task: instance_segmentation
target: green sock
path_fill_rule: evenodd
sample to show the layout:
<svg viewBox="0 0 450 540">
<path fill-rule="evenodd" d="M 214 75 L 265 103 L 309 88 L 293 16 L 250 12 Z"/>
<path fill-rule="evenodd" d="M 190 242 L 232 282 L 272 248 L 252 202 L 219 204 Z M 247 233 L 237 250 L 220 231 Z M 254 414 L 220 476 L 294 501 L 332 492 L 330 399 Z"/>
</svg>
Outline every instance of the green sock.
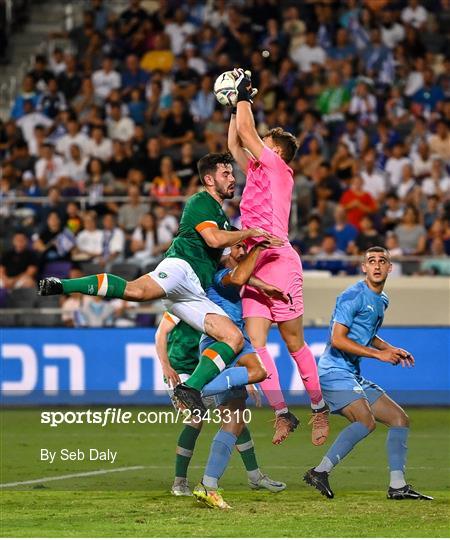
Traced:
<svg viewBox="0 0 450 540">
<path fill-rule="evenodd" d="M 127 281 L 117 275 L 103 273 L 102 274 L 92 275 L 81 278 L 69 279 L 62 279 L 63 293 L 67 294 L 79 292 L 88 295 L 116 298 L 123 298 L 127 282 Z"/>
<path fill-rule="evenodd" d="M 240 454 L 245 467 L 248 472 L 253 471 L 259 471 L 257 460 L 253 443 L 250 433 L 247 427 L 244 427 L 240 435 L 236 441 L 235 445 Z"/>
<path fill-rule="evenodd" d="M 199 391 L 209 382 L 217 376 L 228 365 L 232 362 L 236 355 L 232 348 L 224 342 L 214 342 L 211 346 L 205 349 L 202 354 L 199 362 L 195 370 L 185 383 L 186 385 Z"/>
<path fill-rule="evenodd" d="M 193 452 L 200 430 L 188 425 L 186 425 L 180 434 L 178 440 L 176 452 L 175 471 L 175 476 L 178 478 L 186 478 L 189 464 L 190 463 Z"/>
</svg>

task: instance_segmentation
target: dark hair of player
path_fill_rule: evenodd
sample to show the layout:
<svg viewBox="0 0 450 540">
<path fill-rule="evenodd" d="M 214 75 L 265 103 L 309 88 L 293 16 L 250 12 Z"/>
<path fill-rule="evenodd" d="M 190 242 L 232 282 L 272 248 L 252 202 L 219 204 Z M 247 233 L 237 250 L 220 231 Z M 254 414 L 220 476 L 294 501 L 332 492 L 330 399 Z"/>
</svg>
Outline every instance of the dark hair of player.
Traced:
<svg viewBox="0 0 450 540">
<path fill-rule="evenodd" d="M 388 260 L 390 260 L 390 256 L 389 251 L 385 248 L 381 246 L 373 246 L 366 250 L 365 255 L 365 259 L 368 259 L 371 253 L 381 253 L 385 255 Z"/>
<path fill-rule="evenodd" d="M 290 132 L 284 131 L 281 127 L 270 129 L 270 131 L 263 137 L 271 137 L 274 143 L 281 148 L 283 160 L 288 164 L 294 158 L 299 146 L 297 139 Z"/>
<path fill-rule="evenodd" d="M 227 153 L 209 153 L 204 156 L 198 161 L 197 166 L 201 183 L 204 185 L 204 177 L 207 175 L 212 175 L 217 171 L 217 166 L 221 164 L 228 165 L 233 163 L 233 158 L 230 153 L 226 152 Z"/>
</svg>

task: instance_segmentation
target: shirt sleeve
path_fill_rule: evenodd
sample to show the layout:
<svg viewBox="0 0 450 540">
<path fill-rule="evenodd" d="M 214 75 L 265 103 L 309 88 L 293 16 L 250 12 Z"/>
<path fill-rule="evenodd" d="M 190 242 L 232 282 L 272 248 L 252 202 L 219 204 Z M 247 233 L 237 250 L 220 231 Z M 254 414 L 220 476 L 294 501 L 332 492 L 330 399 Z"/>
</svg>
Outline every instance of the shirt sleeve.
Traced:
<svg viewBox="0 0 450 540">
<path fill-rule="evenodd" d="M 264 145 L 264 147 L 258 161 L 265 167 L 273 171 L 279 172 L 281 168 L 286 170 L 287 166 L 281 157 L 268 147 Z"/>
<path fill-rule="evenodd" d="M 214 286 L 219 287 L 223 287 L 222 281 L 224 277 L 230 273 L 231 273 L 231 269 L 227 268 L 225 268 L 220 270 L 214 275 L 213 282 Z"/>
<path fill-rule="evenodd" d="M 357 313 L 359 308 L 359 300 L 358 296 L 354 296 L 350 297 L 345 295 L 338 298 L 336 305 L 335 311 L 333 317 L 333 321 L 341 324 L 349 328 L 350 328 Z"/>
<path fill-rule="evenodd" d="M 198 233 L 208 228 L 219 228 L 219 226 L 215 219 L 216 214 L 209 201 L 198 199 L 190 204 L 186 216 L 188 225 L 192 226 Z"/>
</svg>

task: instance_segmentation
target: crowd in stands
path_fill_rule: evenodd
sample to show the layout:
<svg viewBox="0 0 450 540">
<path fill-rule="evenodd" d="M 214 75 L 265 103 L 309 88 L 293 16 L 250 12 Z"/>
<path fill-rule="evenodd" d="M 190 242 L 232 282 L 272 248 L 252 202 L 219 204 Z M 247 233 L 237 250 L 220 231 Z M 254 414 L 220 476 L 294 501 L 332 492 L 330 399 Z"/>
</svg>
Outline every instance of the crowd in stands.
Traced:
<svg viewBox="0 0 450 540">
<path fill-rule="evenodd" d="M 291 240 L 303 256 L 305 269 L 325 270 L 333 274 L 358 273 L 358 265 L 342 256 L 360 254 L 371 245 L 386 245 L 394 257 L 410 257 L 395 267 L 395 274 L 450 274 L 450 0 L 296 0 L 181 0 L 154 2 L 131 0 L 121 13 L 112 12 L 106 0 L 91 0 L 78 4 L 83 19 L 69 32 L 49 36 L 56 45 L 48 56 L 38 54 L 5 121 L 0 121 L 0 218 L 5 229 L 0 279 L 2 288 L 30 287 L 58 263 L 63 275 L 95 268 L 108 271 L 128 261 L 139 274 L 155 266 L 177 231 L 183 198 L 200 189 L 195 160 L 208 151 L 225 151 L 229 111 L 217 103 L 212 91 L 215 78 L 222 72 L 239 65 L 251 70 L 253 85 L 260 90 L 252 105 L 259 133 L 280 125 L 298 138 L 301 147 L 292 165 L 295 179 Z M 231 202 L 226 209 L 234 225 L 239 225 L 239 202 Z M 239 195 L 246 177 L 236 171 Z M 17 195 L 30 197 L 27 203 L 14 202 Z M 45 196 L 44 205 L 32 199 Z"/>
</svg>

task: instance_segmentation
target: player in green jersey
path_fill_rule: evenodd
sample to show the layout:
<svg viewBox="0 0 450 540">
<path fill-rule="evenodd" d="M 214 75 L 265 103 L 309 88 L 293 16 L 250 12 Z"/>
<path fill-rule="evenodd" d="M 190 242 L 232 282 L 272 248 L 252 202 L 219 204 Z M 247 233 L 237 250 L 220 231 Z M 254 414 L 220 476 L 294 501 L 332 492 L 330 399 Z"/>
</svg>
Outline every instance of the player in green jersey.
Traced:
<svg viewBox="0 0 450 540">
<path fill-rule="evenodd" d="M 200 390 L 229 364 L 242 349 L 244 342 L 242 333 L 221 308 L 206 297 L 205 288 L 211 283 L 219 262 L 223 249 L 249 238 L 263 237 L 276 247 L 282 245 L 282 240 L 258 228 L 230 232 L 230 224 L 222 208 L 223 201 L 233 198 L 235 187 L 230 154 L 208 154 L 198 161 L 199 176 L 205 190 L 189 198 L 183 212 L 178 233 L 164 259 L 155 270 L 130 282 L 111 274 L 104 273 L 76 279 L 60 279 L 52 277 L 40 280 L 37 294 L 44 295 L 79 293 L 138 301 L 148 301 L 164 299 L 166 309 L 197 330 L 207 334 L 216 341 L 203 352 L 198 365 L 191 377 L 176 389 L 178 398 L 190 409 L 205 410 L 200 395 Z M 249 382 L 259 382 L 267 376 L 264 368 L 260 366 L 259 376 Z"/>
<path fill-rule="evenodd" d="M 191 327 L 170 313 L 166 311 L 158 327 L 155 338 L 157 352 L 162 368 L 167 391 L 173 402 L 175 407 L 177 407 L 176 399 L 173 395 L 173 388 L 192 374 L 198 362 L 199 341 L 202 334 Z M 184 425 L 177 442 L 175 466 L 175 477 L 171 491 L 174 496 L 192 496 L 187 479 L 188 467 L 193 454 L 196 442 L 202 428 L 202 421 L 193 417 L 189 422 L 183 421 Z M 284 491 L 286 484 L 272 480 L 259 469 L 252 439 L 248 428 L 244 426 L 234 445 L 239 452 L 247 472 L 249 486 L 253 489 L 266 489 L 272 492 Z M 252 385 L 247 388 L 252 397 L 259 403 L 259 395 Z M 215 404 L 213 396 L 203 399 L 208 403 Z M 230 419 L 234 419 L 231 414 Z"/>
</svg>

